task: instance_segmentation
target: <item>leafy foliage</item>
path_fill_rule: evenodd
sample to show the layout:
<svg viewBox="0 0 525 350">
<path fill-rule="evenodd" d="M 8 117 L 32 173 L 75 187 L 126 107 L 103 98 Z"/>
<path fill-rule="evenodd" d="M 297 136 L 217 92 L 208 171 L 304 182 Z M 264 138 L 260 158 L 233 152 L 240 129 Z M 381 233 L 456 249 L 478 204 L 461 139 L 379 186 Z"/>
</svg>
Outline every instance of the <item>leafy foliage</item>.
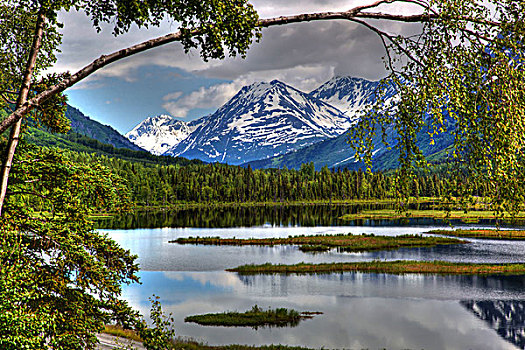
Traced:
<svg viewBox="0 0 525 350">
<path fill-rule="evenodd" d="M 107 237 L 96 232 L 87 217 L 94 209 L 119 210 L 129 203 L 126 189 L 120 178 L 96 161 L 83 164 L 75 161 L 69 153 L 54 149 L 26 146 L 16 157 L 1 218 L 0 281 L 0 347 L 7 349 L 40 349 L 44 348 L 75 349 L 93 348 L 96 341 L 95 333 L 112 320 L 129 326 L 138 316 L 119 298 L 122 283 L 138 281 L 135 257 Z M 230 55 L 244 55 L 253 38 L 258 38 L 257 14 L 245 0 L 173 1 L 154 0 L 142 1 L 113 0 L 105 1 L 70 0 L 5 0 L 0 5 L 0 112 L 25 103 L 27 90 L 30 98 L 69 78 L 69 74 L 41 76 L 43 71 L 53 66 L 61 39 L 58 12 L 74 10 L 86 12 L 96 29 L 101 30 L 103 23 L 112 23 L 114 35 L 123 34 L 133 25 L 141 27 L 158 26 L 163 19 L 180 23 L 183 34 L 182 42 L 186 50 L 200 48 L 203 59 L 225 57 L 225 51 Z M 65 118 L 66 100 L 62 94 L 53 94 L 49 99 L 34 108 L 31 117 L 34 122 L 54 132 L 67 133 L 70 122 Z M 170 334 L 160 322 L 151 338 L 150 348 L 160 348 Z M 15 135 L 7 147 L 11 155 L 17 143 Z M 153 312 L 154 323 L 160 321 L 159 312 Z M 9 175 L 10 162 L 3 160 Z M 43 25 L 42 46 L 38 46 Z M 36 65 L 31 64 L 36 56 Z"/>
<path fill-rule="evenodd" d="M 433 137 L 448 130 L 455 136 L 454 146 L 449 158 L 451 166 L 449 187 L 460 193 L 462 205 L 467 206 L 473 194 L 472 184 L 487 184 L 493 210 L 501 214 L 505 212 L 517 213 L 521 208 L 524 198 L 525 165 L 523 161 L 525 149 L 525 99 L 523 59 L 525 28 L 525 3 L 521 1 L 465 1 L 437 0 L 423 6 L 423 13 L 436 19 L 422 25 L 421 31 L 417 36 L 389 38 L 390 42 L 388 49 L 387 66 L 393 74 L 384 80 L 384 89 L 393 83 L 400 94 L 397 100 L 379 101 L 360 122 L 358 130 L 354 135 L 359 137 L 358 150 L 369 162 L 371 158 L 370 144 L 376 125 L 381 125 L 383 132 L 390 126 L 397 132 L 401 167 L 398 185 L 401 194 L 406 196 L 409 191 L 408 184 L 414 175 L 413 166 L 425 166 L 426 162 L 416 142 L 418 132 L 425 128 L 429 128 L 428 134 Z M 473 182 L 465 183 L 460 180 L 466 176 Z"/>
<path fill-rule="evenodd" d="M 137 327 L 139 336 L 143 341 L 145 347 L 149 350 L 163 350 L 172 348 L 173 341 L 175 334 L 174 328 L 173 327 L 174 319 L 171 314 L 165 315 L 162 309 L 158 296 L 154 296 L 150 299 L 151 305 L 150 317 L 153 323 L 153 327 L 148 327 L 145 322 L 138 323 Z"/>
<path fill-rule="evenodd" d="M 99 207 L 118 209 L 126 205 L 127 197 L 122 182 L 106 168 L 97 164 L 84 165 L 73 161 L 67 153 L 53 149 L 40 148 L 31 146 L 18 153 L 12 175 L 5 210 L 1 223 L 2 238 L 0 283 L 2 290 L 0 323 L 8 326 L 0 328 L 0 343 L 4 349 L 39 349 L 45 347 L 67 349 L 79 349 L 92 348 L 96 342 L 95 333 L 112 320 L 128 324 L 137 316 L 119 297 L 122 283 L 138 281 L 135 257 L 107 237 L 96 232 L 87 217 L 90 212 Z"/>
</svg>

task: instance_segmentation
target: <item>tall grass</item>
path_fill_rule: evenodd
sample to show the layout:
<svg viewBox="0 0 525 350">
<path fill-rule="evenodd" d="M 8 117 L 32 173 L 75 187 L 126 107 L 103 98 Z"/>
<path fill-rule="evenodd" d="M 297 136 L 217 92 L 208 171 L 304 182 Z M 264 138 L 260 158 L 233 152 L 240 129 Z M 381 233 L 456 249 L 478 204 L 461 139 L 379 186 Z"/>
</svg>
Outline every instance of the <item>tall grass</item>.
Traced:
<svg viewBox="0 0 525 350">
<path fill-rule="evenodd" d="M 373 273 L 406 274 L 430 274 L 453 275 L 521 275 L 525 274 L 525 264 L 489 264 L 457 263 L 441 261 L 409 261 L 405 260 L 391 261 L 380 261 L 377 260 L 368 262 L 340 263 L 334 263 L 314 264 L 302 263 L 294 265 L 276 265 L 269 263 L 261 265 L 246 265 L 226 270 L 236 272 L 241 275 L 264 274 L 286 274 L 293 273 L 302 274 L 325 273 L 338 273 L 347 271 Z"/>
</svg>

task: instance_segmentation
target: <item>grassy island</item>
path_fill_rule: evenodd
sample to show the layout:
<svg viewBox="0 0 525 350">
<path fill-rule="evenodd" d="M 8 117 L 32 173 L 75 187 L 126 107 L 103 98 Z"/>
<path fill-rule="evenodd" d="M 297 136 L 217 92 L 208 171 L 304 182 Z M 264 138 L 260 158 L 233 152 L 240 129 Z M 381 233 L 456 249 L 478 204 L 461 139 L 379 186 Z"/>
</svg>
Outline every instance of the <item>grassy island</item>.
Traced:
<svg viewBox="0 0 525 350">
<path fill-rule="evenodd" d="M 288 326 L 292 327 L 298 325 L 301 320 L 312 318 L 316 313 L 309 312 L 299 313 L 298 311 L 281 308 L 264 310 L 255 305 L 252 309 L 242 313 L 236 312 L 229 312 L 189 316 L 185 318 L 184 322 L 193 322 L 201 325 L 210 326 L 245 327 L 252 327 L 254 328 L 266 326 L 284 327 Z"/>
<path fill-rule="evenodd" d="M 409 210 L 405 212 L 400 212 L 394 209 L 383 209 L 379 210 L 365 210 L 359 213 L 353 214 L 348 214 L 341 217 L 344 220 L 369 219 L 392 219 L 415 218 L 451 219 L 455 219 L 467 222 L 475 222 L 480 219 L 497 219 L 497 216 L 491 211 L 484 211 L 474 210 L 466 212 L 459 210 L 447 212 L 443 210 Z M 516 218 L 517 219 L 525 219 L 525 213 L 520 212 Z M 512 218 L 506 216 L 503 220 L 510 219 Z"/>
<path fill-rule="evenodd" d="M 525 274 L 525 264 L 488 264 L 456 263 L 440 261 L 411 261 L 401 260 L 399 261 L 378 261 L 347 263 L 336 263 L 314 264 L 302 263 L 294 265 L 275 265 L 270 263 L 261 265 L 244 265 L 226 271 L 236 272 L 242 275 L 263 274 L 286 274 L 295 273 L 302 274 L 325 273 L 356 272 L 377 273 L 400 274 L 429 274 L 452 275 L 520 275 Z"/>
<path fill-rule="evenodd" d="M 336 248 L 342 251 L 354 252 L 397 249 L 407 247 L 432 247 L 437 245 L 454 244 L 462 244 L 467 242 L 455 238 L 439 237 L 432 237 L 420 235 L 378 236 L 371 234 L 354 235 L 350 234 L 336 234 L 338 235 L 291 236 L 287 238 L 271 238 L 257 239 L 253 238 L 247 239 L 208 237 L 198 237 L 180 238 L 169 242 L 171 243 L 184 244 L 218 245 L 233 245 L 237 246 L 250 245 L 272 246 L 279 245 L 299 245 L 302 251 L 316 252 L 328 250 L 332 248 Z"/>
<path fill-rule="evenodd" d="M 433 230 L 426 233 L 459 237 L 464 238 L 492 239 L 495 240 L 525 240 L 525 230 L 508 230 L 474 229 L 465 230 L 461 229 L 458 229 L 453 231 L 449 230 Z"/>
</svg>

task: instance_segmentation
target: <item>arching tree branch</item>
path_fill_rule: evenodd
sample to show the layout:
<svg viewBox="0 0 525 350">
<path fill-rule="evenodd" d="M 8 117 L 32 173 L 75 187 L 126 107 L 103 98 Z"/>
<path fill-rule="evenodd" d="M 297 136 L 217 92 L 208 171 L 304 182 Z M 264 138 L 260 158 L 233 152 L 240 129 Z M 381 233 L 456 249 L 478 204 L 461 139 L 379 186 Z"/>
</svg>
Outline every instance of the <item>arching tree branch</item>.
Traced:
<svg viewBox="0 0 525 350">
<path fill-rule="evenodd" d="M 11 114 L 0 123 L 0 133 L 4 132 L 12 125 L 19 120 L 32 109 L 43 103 L 52 96 L 63 91 L 79 82 L 100 69 L 112 63 L 122 59 L 150 49 L 158 47 L 171 43 L 179 41 L 183 38 L 183 33 L 179 31 L 170 34 L 145 41 L 141 43 L 115 52 L 108 55 L 104 55 L 97 59 L 74 74 L 31 99 Z M 389 21 L 393 22 L 416 23 L 424 23 L 436 20 L 440 17 L 436 14 L 400 15 L 377 12 L 362 12 L 381 5 L 398 2 L 411 3 L 424 7 L 426 4 L 420 1 L 402 0 L 381 0 L 368 5 L 355 7 L 347 11 L 339 12 L 329 12 L 313 13 L 279 17 L 259 20 L 258 26 L 264 28 L 288 24 L 305 22 L 331 20 L 343 20 L 372 19 Z M 482 23 L 489 26 L 499 26 L 499 23 L 491 21 L 486 21 Z M 202 33 L 199 29 L 191 31 L 189 35 L 196 36 Z M 480 23 L 478 19 L 460 18 L 464 21 L 470 21 L 474 23 Z"/>
<path fill-rule="evenodd" d="M 418 64 L 422 66 L 424 64 L 413 55 L 404 47 L 397 42 L 391 35 L 386 32 L 379 29 L 371 25 L 364 21 L 356 19 L 352 19 L 353 22 L 358 23 L 366 27 L 376 33 L 383 41 L 384 45 L 386 44 L 383 38 L 387 38 L 391 43 L 397 47 L 410 59 Z M 386 49 L 390 62 L 391 59 L 388 48 L 389 47 L 385 46 L 385 51 Z"/>
</svg>

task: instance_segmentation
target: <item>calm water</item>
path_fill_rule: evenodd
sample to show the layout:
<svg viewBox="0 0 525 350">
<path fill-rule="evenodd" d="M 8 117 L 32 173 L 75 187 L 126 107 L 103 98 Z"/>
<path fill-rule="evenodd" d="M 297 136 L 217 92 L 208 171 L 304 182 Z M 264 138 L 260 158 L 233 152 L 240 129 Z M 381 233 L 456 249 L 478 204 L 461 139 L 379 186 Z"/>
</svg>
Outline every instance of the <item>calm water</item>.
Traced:
<svg viewBox="0 0 525 350">
<path fill-rule="evenodd" d="M 197 246 L 169 244 L 169 240 L 179 237 L 198 236 L 243 237 L 284 237 L 301 234 L 368 233 L 391 235 L 426 232 L 431 229 L 449 227 L 436 225 L 399 225 L 335 226 L 343 223 L 331 220 L 329 225 L 303 225 L 299 219 L 294 226 L 285 216 L 280 217 L 278 225 L 260 213 L 262 224 L 251 227 L 201 227 L 103 230 L 125 247 L 139 255 L 142 284 L 125 287 L 123 296 L 134 306 L 147 315 L 149 311 L 148 297 L 154 294 L 160 296 L 165 310 L 174 314 L 177 334 L 194 338 L 212 344 L 287 344 L 319 348 L 468 349 L 523 349 L 525 345 L 525 278 L 513 276 L 502 277 L 395 275 L 352 273 L 310 275 L 238 276 L 223 269 L 249 263 L 279 263 L 357 261 L 375 259 L 402 259 L 492 262 L 525 262 L 525 242 L 487 241 L 472 240 L 472 244 L 467 245 L 368 253 L 339 253 L 335 251 L 320 254 L 302 253 L 294 246 L 262 247 Z M 183 322 L 184 317 L 195 314 L 233 310 L 244 311 L 256 304 L 263 307 L 287 307 L 302 311 L 322 311 L 324 314 L 302 322 L 295 328 L 244 328 L 206 327 Z"/>
</svg>

